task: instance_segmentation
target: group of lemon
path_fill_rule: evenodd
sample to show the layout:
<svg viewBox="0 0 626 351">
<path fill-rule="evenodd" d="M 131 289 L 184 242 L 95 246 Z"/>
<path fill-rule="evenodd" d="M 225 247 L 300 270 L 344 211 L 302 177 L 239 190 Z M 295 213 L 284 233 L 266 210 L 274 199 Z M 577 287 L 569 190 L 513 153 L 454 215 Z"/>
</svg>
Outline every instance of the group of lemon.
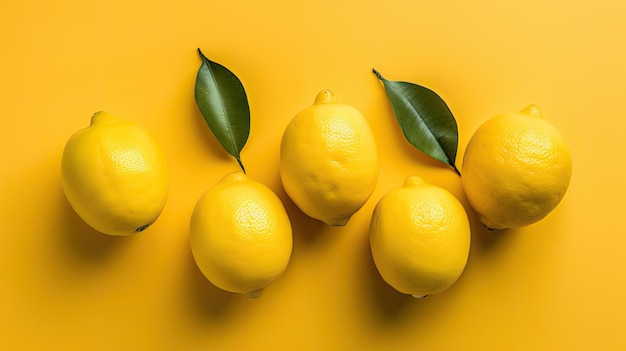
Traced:
<svg viewBox="0 0 626 351">
<path fill-rule="evenodd" d="M 470 140 L 465 150 L 461 180 L 468 201 L 482 223 L 490 229 L 522 227 L 537 222 L 554 209 L 564 196 L 570 181 L 572 166 L 570 151 L 561 134 L 543 118 L 538 107 L 532 105 L 519 112 L 498 115 L 480 126 Z M 165 205 L 168 193 L 168 177 L 163 154 L 154 138 L 139 124 L 119 119 L 104 111 L 92 115 L 90 126 L 75 133 L 66 144 L 62 159 L 63 188 L 71 206 L 85 222 L 98 231 L 113 235 L 129 235 L 144 230 L 157 220 Z M 380 164 L 375 138 L 365 118 L 355 107 L 337 102 L 332 92 L 323 89 L 317 96 L 313 105 L 299 112 L 285 128 L 280 147 L 280 175 L 285 192 L 303 213 L 332 226 L 346 226 L 353 215 L 368 201 L 377 183 Z M 197 202 L 190 219 L 190 245 L 197 265 L 210 282 L 224 290 L 256 297 L 285 271 L 292 253 L 292 229 L 289 217 L 279 197 L 268 187 L 249 178 L 241 171 L 227 175 L 203 194 Z M 399 292 L 419 297 L 442 292 L 455 283 L 465 269 L 470 249 L 470 226 L 466 210 L 459 200 L 447 190 L 427 183 L 418 176 L 409 175 L 402 186 L 389 191 L 379 199 L 372 214 L 369 237 L 373 260 L 382 278 Z"/>
</svg>

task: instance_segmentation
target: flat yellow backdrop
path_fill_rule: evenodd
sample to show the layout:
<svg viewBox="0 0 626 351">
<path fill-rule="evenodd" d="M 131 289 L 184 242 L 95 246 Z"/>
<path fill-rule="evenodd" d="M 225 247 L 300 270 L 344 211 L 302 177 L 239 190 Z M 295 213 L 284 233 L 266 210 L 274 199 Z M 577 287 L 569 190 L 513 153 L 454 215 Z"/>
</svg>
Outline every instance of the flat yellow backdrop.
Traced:
<svg viewBox="0 0 626 351">
<path fill-rule="evenodd" d="M 0 6 L 1 135 L 0 210 L 0 350 L 614 350 L 626 348 L 626 224 L 624 210 L 624 103 L 626 96 L 626 4 L 622 1 L 439 1 L 231 0 L 225 1 L 32 0 L 3 2 Z M 541 222 L 521 229 L 492 232 L 484 230 L 465 200 L 459 177 L 449 168 L 414 149 L 403 137 L 374 68 L 391 80 L 403 80 L 427 86 L 442 96 L 456 117 L 460 136 L 458 166 L 473 130 L 491 116 L 537 104 L 569 142 L 575 166 L 570 188 L 560 206 Z M 197 110 L 193 93 L 196 74 L 201 62 L 196 49 L 235 72 L 246 88 L 251 109 L 251 134 L 241 156 L 250 177 L 271 187 L 283 199 L 294 228 L 294 250 L 287 272 L 256 300 L 225 293 L 212 286 L 195 266 L 188 243 L 188 222 L 197 198 L 224 175 L 238 169 L 237 163 L 222 150 Z M 162 217 L 148 230 L 133 237 L 110 237 L 91 230 L 70 208 L 61 189 L 60 166 L 62 147 L 73 132 L 88 125 L 92 113 L 101 110 L 141 123 L 155 135 L 166 152 L 172 190 Z M 360 108 L 374 130 L 383 161 L 377 189 L 364 207 L 345 228 L 330 228 L 303 215 L 283 192 L 278 172 L 279 145 L 284 126 L 323 89 L 332 89 L 339 101 Z M 369 221 L 376 200 L 413 173 L 450 190 L 466 207 L 473 228 L 470 260 L 460 280 L 446 292 L 419 300 L 395 292 L 378 276 L 366 241 Z"/>
</svg>

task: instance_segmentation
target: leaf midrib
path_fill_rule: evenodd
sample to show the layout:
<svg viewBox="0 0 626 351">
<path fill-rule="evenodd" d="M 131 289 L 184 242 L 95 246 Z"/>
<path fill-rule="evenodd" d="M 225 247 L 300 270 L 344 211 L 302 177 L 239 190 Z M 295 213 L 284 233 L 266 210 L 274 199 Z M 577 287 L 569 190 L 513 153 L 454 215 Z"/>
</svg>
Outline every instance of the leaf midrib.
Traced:
<svg viewBox="0 0 626 351">
<path fill-rule="evenodd" d="M 217 87 L 219 86 L 216 77 L 215 72 L 211 66 L 212 66 L 209 60 L 200 52 L 202 56 L 203 61 L 209 70 L 211 74 L 210 75 L 214 85 L 216 91 L 223 111 L 224 111 L 226 124 L 228 133 L 230 137 L 229 139 L 231 146 L 232 150 L 236 153 L 235 157 L 239 162 L 240 153 L 236 144 L 235 143 L 235 135 L 232 128 L 230 118 L 228 118 L 228 110 L 224 101 L 221 91 Z"/>
</svg>

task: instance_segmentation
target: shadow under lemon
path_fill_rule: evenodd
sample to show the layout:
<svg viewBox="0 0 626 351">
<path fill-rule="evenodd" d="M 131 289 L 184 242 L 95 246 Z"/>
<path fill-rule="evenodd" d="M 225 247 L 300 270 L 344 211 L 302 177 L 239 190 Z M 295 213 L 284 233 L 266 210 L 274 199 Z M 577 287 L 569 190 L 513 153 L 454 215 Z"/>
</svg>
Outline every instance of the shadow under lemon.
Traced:
<svg viewBox="0 0 626 351">
<path fill-rule="evenodd" d="M 443 292 L 421 298 L 416 298 L 410 295 L 398 292 L 385 281 L 378 271 L 372 256 L 369 240 L 369 233 L 365 233 L 360 246 L 359 264 L 362 282 L 359 284 L 363 287 L 364 295 L 363 308 L 367 310 L 373 324 L 379 329 L 393 329 L 400 326 L 407 327 L 419 322 L 432 319 L 433 314 L 441 314 L 453 300 L 462 298 L 463 294 L 462 274 L 458 281 Z M 429 329 L 423 326 L 421 330 Z"/>
<path fill-rule="evenodd" d="M 253 303 L 260 303 L 264 299 L 263 295 L 256 299 L 223 290 L 212 284 L 203 274 L 196 264 L 190 246 L 186 245 L 184 254 L 186 263 L 183 278 L 183 284 L 187 289 L 186 309 L 193 318 L 202 322 L 222 322 L 236 316 L 239 310 L 246 311 L 240 307 Z M 335 237 L 335 233 L 327 233 L 333 228 L 304 214 L 297 207 L 287 196 L 281 188 L 277 193 L 283 203 L 290 219 L 292 225 L 293 241 L 292 261 L 296 255 L 302 255 L 300 251 L 307 250 L 313 247 L 327 243 Z M 187 231 L 181 235 L 188 235 Z"/>
<path fill-rule="evenodd" d="M 487 255 L 492 252 L 496 251 L 498 247 L 503 246 L 508 242 L 512 240 L 512 234 L 517 230 L 509 228 L 507 229 L 493 230 L 489 229 L 481 223 L 477 213 L 473 209 L 469 203 L 461 186 L 460 196 L 457 197 L 465 209 L 470 223 L 471 235 L 470 257 L 474 252 L 474 255 Z"/>
<path fill-rule="evenodd" d="M 410 304 L 417 302 L 415 298 L 398 292 L 383 280 L 376 267 L 372 257 L 369 240 L 369 233 L 365 233 L 359 247 L 360 270 L 365 300 L 364 308 L 370 308 L 371 317 L 377 324 L 384 325 L 388 325 L 401 319 Z"/>
<path fill-rule="evenodd" d="M 212 322 L 221 321 L 229 315 L 233 313 L 238 301 L 236 300 L 247 299 L 244 296 L 226 291 L 219 288 L 214 285 L 204 276 L 194 260 L 193 254 L 189 245 L 185 245 L 185 252 L 184 257 L 186 264 L 184 265 L 185 271 L 182 276 L 184 280 L 183 285 L 187 290 L 186 294 L 188 298 L 184 299 L 188 313 L 197 320 L 208 322 Z"/>
<path fill-rule="evenodd" d="M 59 199 L 58 204 L 59 218 L 58 227 L 55 231 L 58 236 L 61 251 L 66 255 L 77 261 L 82 265 L 98 265 L 110 259 L 118 253 L 123 246 L 128 246 L 133 237 L 119 237 L 101 233 L 91 227 L 73 210 L 64 194 L 62 187 L 59 182 L 57 194 Z"/>
<path fill-rule="evenodd" d="M 298 255 L 300 251 L 322 250 L 336 240 L 341 233 L 337 233 L 346 227 L 333 227 L 326 224 L 305 214 L 289 197 L 282 186 L 279 173 L 276 171 L 276 178 L 273 183 L 277 195 L 281 200 L 289 217 L 292 227 L 293 243 L 292 260 L 294 255 Z"/>
</svg>

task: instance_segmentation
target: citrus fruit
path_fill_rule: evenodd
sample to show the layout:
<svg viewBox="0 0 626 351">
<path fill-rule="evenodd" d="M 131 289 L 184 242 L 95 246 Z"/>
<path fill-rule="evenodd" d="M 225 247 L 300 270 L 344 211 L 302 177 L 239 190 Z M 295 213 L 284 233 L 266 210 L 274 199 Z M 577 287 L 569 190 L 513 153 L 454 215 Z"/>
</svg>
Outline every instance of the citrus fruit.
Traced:
<svg viewBox="0 0 626 351">
<path fill-rule="evenodd" d="M 304 109 L 293 118 L 285 129 L 280 146 L 280 175 L 285 191 L 292 200 L 304 213 L 329 225 L 338 226 L 346 225 L 349 220 L 368 200 L 375 187 L 379 171 L 379 158 L 374 136 L 365 118 L 357 109 L 349 105 L 337 103 L 334 94 L 328 90 L 323 90 L 317 96 L 313 105 Z"/>
<path fill-rule="evenodd" d="M 468 143 L 463 160 L 462 184 L 470 205 L 477 213 L 481 222 L 490 229 L 499 229 L 520 227 L 532 224 L 544 218 L 559 204 L 569 186 L 572 170 L 572 162 L 570 150 L 563 137 L 558 130 L 543 118 L 540 109 L 533 104 L 519 112 L 502 114 L 492 118 L 478 128 Z"/>
<path fill-rule="evenodd" d="M 204 193 L 198 201 L 192 213 L 190 224 L 190 244 L 196 264 L 208 280 L 220 289 L 253 297 L 259 296 L 264 288 L 282 275 L 288 264 L 292 249 L 292 232 L 291 223 L 280 199 L 270 188 L 249 178 L 242 172 L 236 172 L 227 175 Z"/>
<path fill-rule="evenodd" d="M 66 143 L 62 158 L 62 181 L 64 192 L 71 206 L 84 221 L 98 231 L 112 235 L 128 235 L 143 231 L 158 219 L 165 205 L 168 195 L 168 178 L 164 156 L 154 137 L 150 135 L 146 129 L 134 122 L 122 120 L 106 112 L 101 111 L 93 115 L 89 126 L 74 133 Z"/>
<path fill-rule="evenodd" d="M 468 218 L 463 206 L 451 193 L 440 187 L 426 183 L 419 176 L 408 176 L 403 186 L 390 190 L 378 201 L 372 216 L 369 237 L 372 256 L 378 271 L 384 280 L 399 292 L 419 297 L 443 292 L 455 283 L 464 270 L 469 254 L 471 233 Z"/>
</svg>

